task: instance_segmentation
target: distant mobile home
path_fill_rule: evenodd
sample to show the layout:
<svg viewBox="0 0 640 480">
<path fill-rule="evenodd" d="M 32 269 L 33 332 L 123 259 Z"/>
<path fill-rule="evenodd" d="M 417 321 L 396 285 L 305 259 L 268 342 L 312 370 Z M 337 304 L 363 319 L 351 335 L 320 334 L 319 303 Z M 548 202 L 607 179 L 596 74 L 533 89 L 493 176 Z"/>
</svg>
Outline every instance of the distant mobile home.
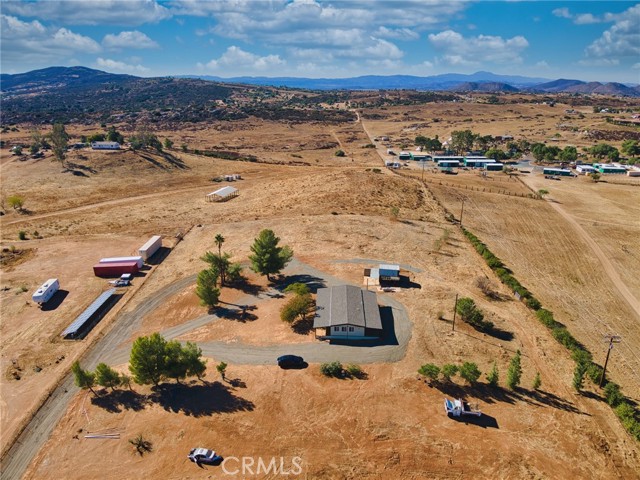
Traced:
<svg viewBox="0 0 640 480">
<path fill-rule="evenodd" d="M 484 168 L 488 171 L 502 171 L 504 167 L 505 166 L 501 163 L 487 163 Z"/>
<path fill-rule="evenodd" d="M 596 170 L 593 166 L 589 165 L 578 165 L 576 166 L 576 170 L 579 174 L 586 175 L 595 172 Z"/>
<path fill-rule="evenodd" d="M 487 164 L 494 163 L 494 160 L 488 158 L 483 156 L 468 156 L 464 158 L 464 166 L 471 168 L 484 168 Z"/>
<path fill-rule="evenodd" d="M 413 158 L 411 153 L 406 151 L 403 151 L 399 153 L 398 158 L 400 160 L 410 160 Z"/>
<path fill-rule="evenodd" d="M 92 149 L 97 150 L 119 150 L 121 145 L 117 142 L 97 141 L 99 142 L 92 142 L 91 145 Z"/>
<path fill-rule="evenodd" d="M 568 169 L 552 168 L 544 168 L 543 170 L 543 174 L 545 175 L 566 176 L 574 176 L 573 172 L 572 171 Z"/>
<path fill-rule="evenodd" d="M 54 278 L 48 280 L 33 293 L 32 298 L 33 301 L 41 305 L 45 303 L 50 300 L 53 296 L 59 289 L 59 284 L 58 279 Z"/>
<path fill-rule="evenodd" d="M 600 173 L 605 174 L 623 174 L 627 173 L 627 171 L 624 167 L 613 165 L 600 164 L 596 164 L 596 168 Z"/>
</svg>

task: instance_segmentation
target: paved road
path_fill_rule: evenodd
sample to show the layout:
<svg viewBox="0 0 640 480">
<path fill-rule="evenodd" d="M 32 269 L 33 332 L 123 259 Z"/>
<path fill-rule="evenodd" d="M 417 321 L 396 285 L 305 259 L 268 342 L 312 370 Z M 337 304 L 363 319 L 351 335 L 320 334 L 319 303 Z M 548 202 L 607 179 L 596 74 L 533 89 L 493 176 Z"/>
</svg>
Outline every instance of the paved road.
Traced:
<svg viewBox="0 0 640 480">
<path fill-rule="evenodd" d="M 358 347 L 331 344 L 324 342 L 290 345 L 251 346 L 238 343 L 230 344 L 222 342 L 198 342 L 203 354 L 233 364 L 273 364 L 276 357 L 284 352 L 301 355 L 310 363 L 338 360 L 347 363 L 395 362 L 403 358 L 411 335 L 411 323 L 403 306 L 391 297 L 383 294 L 378 300 L 392 311 L 393 332 L 390 344 Z M 72 375 L 68 374 L 41 407 L 0 463 L 0 480 L 18 480 L 47 440 L 78 390 L 74 383 Z M 191 275 L 168 285 L 148 296 L 132 311 L 120 314 L 114 325 L 83 358 L 82 365 L 93 370 L 98 363 L 118 364 L 127 362 L 131 345 L 125 343 L 139 327 L 144 317 L 152 312 L 162 303 L 195 282 L 197 275 Z M 290 280 L 307 282 L 314 286 L 330 286 L 345 283 L 340 280 L 294 259 L 284 272 Z M 163 332 L 168 338 L 174 338 L 213 321 L 220 320 L 216 315 L 206 315 Z M 275 292 L 271 290 L 255 296 L 246 296 L 244 304 L 252 305 Z"/>
</svg>

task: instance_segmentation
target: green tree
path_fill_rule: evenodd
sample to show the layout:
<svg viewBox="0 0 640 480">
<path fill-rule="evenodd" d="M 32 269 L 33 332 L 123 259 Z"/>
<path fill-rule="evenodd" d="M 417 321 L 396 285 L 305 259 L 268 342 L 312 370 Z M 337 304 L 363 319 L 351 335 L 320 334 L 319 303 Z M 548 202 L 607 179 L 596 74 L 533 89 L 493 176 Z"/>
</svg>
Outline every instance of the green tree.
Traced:
<svg viewBox="0 0 640 480">
<path fill-rule="evenodd" d="M 209 251 L 207 251 L 200 259 L 210 264 L 211 266 L 210 270 L 216 274 L 216 284 L 219 277 L 221 286 L 225 285 L 226 281 L 226 275 L 229 268 L 231 264 L 230 261 L 230 255 L 226 253 L 224 254 L 215 254 Z"/>
<path fill-rule="evenodd" d="M 485 157 L 493 159 L 497 161 L 504 160 L 508 158 L 506 153 L 502 150 L 498 148 L 491 148 L 485 152 Z"/>
<path fill-rule="evenodd" d="M 218 255 L 220 256 L 222 255 L 221 250 L 221 248 L 225 240 L 225 239 L 222 234 L 218 233 L 215 237 L 214 240 L 218 248 Z"/>
<path fill-rule="evenodd" d="M 21 156 L 22 154 L 23 149 L 22 146 L 18 145 L 12 148 L 12 153 L 16 155 Z"/>
<path fill-rule="evenodd" d="M 183 352 L 182 346 L 178 340 L 172 340 L 165 343 L 164 350 L 165 363 L 164 374 L 166 377 L 175 379 L 178 384 L 179 382 L 187 376 L 187 364 Z"/>
<path fill-rule="evenodd" d="M 460 376 L 470 384 L 472 385 L 477 382 L 477 381 L 481 375 L 481 371 L 478 368 L 477 364 L 470 362 L 464 362 L 460 367 L 459 372 Z"/>
<path fill-rule="evenodd" d="M 576 147 L 572 146 L 566 146 L 561 152 L 559 156 L 559 159 L 564 162 L 574 162 L 577 160 L 578 154 Z"/>
<path fill-rule="evenodd" d="M 121 373 L 120 376 L 119 381 L 122 386 L 127 388 L 131 390 L 131 377 L 125 373 Z"/>
<path fill-rule="evenodd" d="M 250 249 L 254 253 L 248 257 L 252 263 L 252 270 L 257 273 L 264 275 L 270 280 L 270 275 L 279 273 L 289 263 L 293 256 L 293 251 L 287 246 L 279 247 L 278 244 L 280 239 L 276 237 L 273 231 L 269 229 L 264 229 L 258 235 Z"/>
<path fill-rule="evenodd" d="M 23 210 L 25 200 L 24 199 L 21 195 L 15 194 L 14 195 L 10 195 L 6 200 L 8 205 L 12 208 L 16 210 L 21 211 Z"/>
<path fill-rule="evenodd" d="M 227 365 L 228 366 L 226 362 L 220 362 L 216 367 L 216 369 L 221 376 L 221 377 L 224 381 L 225 378 L 226 372 Z"/>
<path fill-rule="evenodd" d="M 490 386 L 496 387 L 498 386 L 499 378 L 499 374 L 497 366 L 497 363 L 494 361 L 491 371 L 486 375 L 487 380 Z"/>
<path fill-rule="evenodd" d="M 65 166 L 65 154 L 67 149 L 69 137 L 65 129 L 64 124 L 60 123 L 55 123 L 53 126 L 52 131 L 49 135 L 53 153 L 56 160 L 60 162 L 63 167 Z"/>
<path fill-rule="evenodd" d="M 310 294 L 310 290 L 308 286 L 308 285 L 305 284 L 300 282 L 296 282 L 287 286 L 284 290 L 286 292 L 292 292 L 298 295 L 305 295 Z"/>
<path fill-rule="evenodd" d="M 158 385 L 167 375 L 166 340 L 158 333 L 153 333 L 152 335 L 139 337 L 133 343 L 130 356 L 129 369 L 133 376 L 135 382 L 142 385 L 149 384 Z"/>
<path fill-rule="evenodd" d="M 419 368 L 418 373 L 423 376 L 428 378 L 432 382 L 436 382 L 440 373 L 441 369 L 437 365 L 429 363 L 423 365 Z"/>
<path fill-rule="evenodd" d="M 182 347 L 181 356 L 186 368 L 186 376 L 196 376 L 199 380 L 204 376 L 206 369 L 206 360 L 202 360 L 202 349 L 192 342 L 186 342 L 185 346 Z"/>
<path fill-rule="evenodd" d="M 218 304 L 220 291 L 217 287 L 218 273 L 214 268 L 208 268 L 210 269 L 202 270 L 198 275 L 196 285 L 196 295 L 201 299 L 201 305 L 212 308 Z"/>
<path fill-rule="evenodd" d="M 78 361 L 76 361 L 72 364 L 71 369 L 72 373 L 73 373 L 76 386 L 82 389 L 89 389 L 93 394 L 97 396 L 96 392 L 93 388 L 95 385 L 95 374 L 87 370 L 82 369 Z"/>
<path fill-rule="evenodd" d="M 280 314 L 282 320 L 287 323 L 292 324 L 302 321 L 304 321 L 313 309 L 313 301 L 311 296 L 309 293 L 305 294 L 296 294 L 282 307 Z"/>
<path fill-rule="evenodd" d="M 458 366 L 453 364 L 446 364 L 442 367 L 441 371 L 443 378 L 447 381 L 451 381 L 451 378 L 457 374 L 459 370 Z"/>
<path fill-rule="evenodd" d="M 508 388 L 511 390 L 515 390 L 519 386 L 521 379 L 522 372 L 521 361 L 521 354 L 519 349 L 516 353 L 512 358 L 508 367 L 506 383 Z"/>
<path fill-rule="evenodd" d="M 157 150 L 158 152 L 162 152 L 162 144 L 155 134 L 154 134 L 146 127 L 142 127 L 129 139 L 131 147 L 134 150 L 147 149 L 151 148 Z"/>
<path fill-rule="evenodd" d="M 543 198 L 550 193 L 549 192 L 549 191 L 545 189 L 539 189 L 536 193 L 536 194 L 539 198 Z"/>
<path fill-rule="evenodd" d="M 533 390 L 537 390 L 541 387 L 542 383 L 541 377 L 539 372 L 536 372 L 532 386 Z"/>
<path fill-rule="evenodd" d="M 118 132 L 114 126 L 112 126 L 108 128 L 106 136 L 106 140 L 112 142 L 118 142 L 119 144 L 123 144 L 124 142 L 124 136 L 119 132 Z"/>
<path fill-rule="evenodd" d="M 573 385 L 576 391 L 580 391 L 583 386 L 584 377 L 588 370 L 592 362 L 592 357 L 591 353 L 587 351 L 580 348 L 575 348 L 572 353 L 572 357 L 576 364 L 574 370 Z"/>
<path fill-rule="evenodd" d="M 164 148 L 166 149 L 170 149 L 173 147 L 174 143 L 173 141 L 168 138 L 165 138 L 164 143 Z"/>
<path fill-rule="evenodd" d="M 458 153 L 464 153 L 472 149 L 475 140 L 477 136 L 470 130 L 465 130 L 461 131 L 453 131 L 451 135 L 450 148 Z"/>
<path fill-rule="evenodd" d="M 106 388 L 111 388 L 112 390 L 121 384 L 121 379 L 119 373 L 115 370 L 104 363 L 101 363 L 97 365 L 95 372 L 95 380 L 97 384 Z"/>
<path fill-rule="evenodd" d="M 636 157 L 640 156 L 640 143 L 636 140 L 624 140 L 621 145 L 621 149 L 622 153 L 631 157 Z"/>
<path fill-rule="evenodd" d="M 466 297 L 461 297 L 456 304 L 456 311 L 465 322 L 473 326 L 479 330 L 484 331 L 491 330 L 493 327 L 493 323 L 484 320 L 484 315 L 477 307 L 473 299 Z"/>
</svg>

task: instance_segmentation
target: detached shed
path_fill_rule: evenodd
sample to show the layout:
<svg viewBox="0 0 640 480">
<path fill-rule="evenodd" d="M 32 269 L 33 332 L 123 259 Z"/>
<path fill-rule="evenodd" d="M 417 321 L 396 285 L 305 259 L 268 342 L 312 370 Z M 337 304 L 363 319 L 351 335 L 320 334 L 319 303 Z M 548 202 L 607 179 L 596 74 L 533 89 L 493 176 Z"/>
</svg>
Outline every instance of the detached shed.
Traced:
<svg viewBox="0 0 640 480">
<path fill-rule="evenodd" d="M 226 201 L 239 195 L 239 191 L 235 188 L 230 186 L 226 186 L 217 190 L 206 195 L 206 200 L 209 202 L 217 202 Z"/>
</svg>

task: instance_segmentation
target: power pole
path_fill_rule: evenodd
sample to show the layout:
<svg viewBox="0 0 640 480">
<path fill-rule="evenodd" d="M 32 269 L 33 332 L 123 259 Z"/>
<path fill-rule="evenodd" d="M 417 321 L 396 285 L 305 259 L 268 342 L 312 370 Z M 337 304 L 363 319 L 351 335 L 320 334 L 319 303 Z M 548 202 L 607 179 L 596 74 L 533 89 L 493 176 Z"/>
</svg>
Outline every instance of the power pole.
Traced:
<svg viewBox="0 0 640 480">
<path fill-rule="evenodd" d="M 422 170 L 421 181 L 423 181 L 424 177 L 424 172 L 426 161 L 427 160 L 423 160 L 422 163 Z"/>
<path fill-rule="evenodd" d="M 455 323 L 457 307 L 458 294 L 456 294 L 456 298 L 455 301 L 453 318 L 452 327 L 452 331 L 455 331 Z"/>
<path fill-rule="evenodd" d="M 618 335 L 614 335 L 610 334 L 603 337 L 610 342 L 608 348 L 605 362 L 598 387 L 602 388 L 605 378 L 605 376 L 611 350 L 613 349 L 614 343 L 620 343 L 622 338 Z"/>
<path fill-rule="evenodd" d="M 462 227 L 462 220 L 464 208 L 464 203 L 465 199 L 463 197 L 462 202 L 460 217 L 460 224 Z"/>
</svg>

